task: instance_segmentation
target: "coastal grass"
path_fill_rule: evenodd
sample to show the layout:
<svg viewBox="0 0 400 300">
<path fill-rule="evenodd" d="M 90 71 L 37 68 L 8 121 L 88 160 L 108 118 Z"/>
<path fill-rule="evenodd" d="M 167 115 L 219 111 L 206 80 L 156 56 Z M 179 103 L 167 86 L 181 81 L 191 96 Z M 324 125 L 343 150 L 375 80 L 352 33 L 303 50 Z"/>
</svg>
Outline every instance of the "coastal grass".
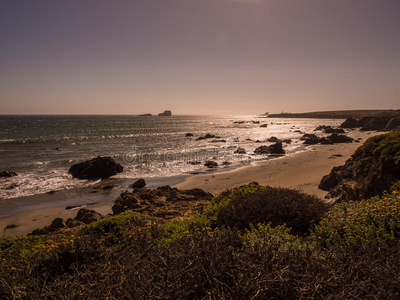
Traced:
<svg viewBox="0 0 400 300">
<path fill-rule="evenodd" d="M 244 186 L 225 193 L 213 199 L 208 207 L 200 214 L 190 219 L 156 225 L 150 217 L 135 213 L 126 213 L 98 221 L 74 233 L 66 232 L 44 236 L 32 236 L 16 238 L 1 238 L 0 243 L 0 299 L 303 299 L 397 299 L 400 295 L 399 275 L 400 271 L 400 195 L 397 187 L 381 196 L 354 202 L 350 201 L 328 207 L 320 200 L 291 189 Z M 295 220 L 289 224 L 289 216 Z"/>
</svg>

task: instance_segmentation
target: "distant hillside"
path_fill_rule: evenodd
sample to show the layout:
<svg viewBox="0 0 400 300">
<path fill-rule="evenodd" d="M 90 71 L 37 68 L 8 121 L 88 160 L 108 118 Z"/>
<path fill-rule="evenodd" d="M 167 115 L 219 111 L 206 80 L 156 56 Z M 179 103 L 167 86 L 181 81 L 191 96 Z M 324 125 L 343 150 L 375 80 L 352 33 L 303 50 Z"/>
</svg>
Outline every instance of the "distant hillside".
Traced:
<svg viewBox="0 0 400 300">
<path fill-rule="evenodd" d="M 267 117 L 274 118 L 314 118 L 341 119 L 352 118 L 359 119 L 366 116 L 370 116 L 375 115 L 379 113 L 391 111 L 389 110 L 343 110 L 341 111 L 323 111 L 317 112 L 295 113 L 289 113 L 271 114 Z"/>
</svg>

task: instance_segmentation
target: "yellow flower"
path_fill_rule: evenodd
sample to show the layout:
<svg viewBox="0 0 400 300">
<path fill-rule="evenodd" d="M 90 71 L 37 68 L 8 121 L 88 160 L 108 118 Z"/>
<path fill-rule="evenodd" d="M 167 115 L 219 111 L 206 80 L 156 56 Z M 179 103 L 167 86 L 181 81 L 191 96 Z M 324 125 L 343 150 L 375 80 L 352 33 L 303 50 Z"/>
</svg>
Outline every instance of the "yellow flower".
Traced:
<svg viewBox="0 0 400 300">
<path fill-rule="evenodd" d="M 15 267 L 11 267 L 10 269 L 11 271 L 15 271 L 17 269 Z"/>
<path fill-rule="evenodd" d="M 184 234 L 189 234 L 189 231 L 185 231 L 185 232 L 182 233 Z"/>
</svg>

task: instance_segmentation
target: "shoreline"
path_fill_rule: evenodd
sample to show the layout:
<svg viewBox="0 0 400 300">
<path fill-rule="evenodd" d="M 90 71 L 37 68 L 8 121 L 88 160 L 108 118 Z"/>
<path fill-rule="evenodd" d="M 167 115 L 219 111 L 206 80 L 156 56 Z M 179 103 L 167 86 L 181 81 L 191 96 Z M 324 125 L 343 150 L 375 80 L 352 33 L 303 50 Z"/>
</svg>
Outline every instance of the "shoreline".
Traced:
<svg viewBox="0 0 400 300">
<path fill-rule="evenodd" d="M 227 171 L 219 169 L 215 172 L 202 174 L 155 178 L 145 178 L 148 188 L 155 188 L 166 184 L 182 189 L 201 188 L 215 196 L 226 190 L 255 181 L 262 185 L 289 187 L 323 198 L 328 193 L 318 189 L 318 185 L 323 176 L 328 174 L 334 166 L 343 165 L 348 158 L 370 137 L 380 134 L 382 132 L 362 132 L 356 130 L 346 133 L 356 140 L 361 137 L 360 143 L 351 143 L 327 145 L 314 145 L 308 146 L 309 150 L 269 160 L 259 161 L 251 165 L 241 166 Z M 66 219 L 75 217 L 78 210 L 83 207 L 95 210 L 103 215 L 108 215 L 115 200 L 123 190 L 127 190 L 134 180 L 124 180 L 111 178 L 93 187 L 59 191 L 51 195 L 45 194 L 16 198 L 36 202 L 32 209 L 19 212 L 0 218 L 0 236 L 12 236 L 25 235 L 35 229 L 49 225 L 55 217 Z M 36 201 L 52 196 L 53 204 L 49 206 L 48 198 L 40 204 Z M 117 183 L 117 187 L 105 190 L 100 187 Z M 65 206 L 79 205 L 75 208 L 67 210 Z M 11 225 L 17 225 L 13 228 L 5 228 Z M 93 189 L 98 191 L 93 193 Z"/>
</svg>

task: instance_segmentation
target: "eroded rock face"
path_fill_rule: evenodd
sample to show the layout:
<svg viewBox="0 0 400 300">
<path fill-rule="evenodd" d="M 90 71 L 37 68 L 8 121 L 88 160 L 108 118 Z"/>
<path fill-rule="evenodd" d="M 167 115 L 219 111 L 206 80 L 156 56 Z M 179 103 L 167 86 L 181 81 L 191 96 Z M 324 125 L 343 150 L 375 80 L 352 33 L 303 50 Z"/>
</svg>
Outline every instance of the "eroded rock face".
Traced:
<svg viewBox="0 0 400 300">
<path fill-rule="evenodd" d="M 359 127 L 357 119 L 352 118 L 348 118 L 339 126 L 342 128 L 347 128 L 352 129 L 358 127 Z"/>
<path fill-rule="evenodd" d="M 391 133 L 373 137 L 367 140 L 364 145 L 358 148 L 351 158 L 346 161 L 345 165 L 333 168 L 329 174 L 323 177 L 318 188 L 329 191 L 328 197 L 335 198 L 342 200 L 355 200 L 366 199 L 376 195 L 382 194 L 385 190 L 389 190 L 391 185 L 398 180 L 400 180 L 400 165 L 398 162 L 400 155 L 400 132 L 396 131 Z"/>
<path fill-rule="evenodd" d="M 69 172 L 74 178 L 83 179 L 93 180 L 98 179 L 105 179 L 122 172 L 124 168 L 120 164 L 116 163 L 115 160 L 110 157 L 98 157 L 93 159 L 73 165 L 69 170 Z"/>
<path fill-rule="evenodd" d="M 346 135 L 334 133 L 327 137 L 327 139 L 333 143 L 351 143 L 355 140 L 353 138 L 346 136 Z"/>
</svg>

